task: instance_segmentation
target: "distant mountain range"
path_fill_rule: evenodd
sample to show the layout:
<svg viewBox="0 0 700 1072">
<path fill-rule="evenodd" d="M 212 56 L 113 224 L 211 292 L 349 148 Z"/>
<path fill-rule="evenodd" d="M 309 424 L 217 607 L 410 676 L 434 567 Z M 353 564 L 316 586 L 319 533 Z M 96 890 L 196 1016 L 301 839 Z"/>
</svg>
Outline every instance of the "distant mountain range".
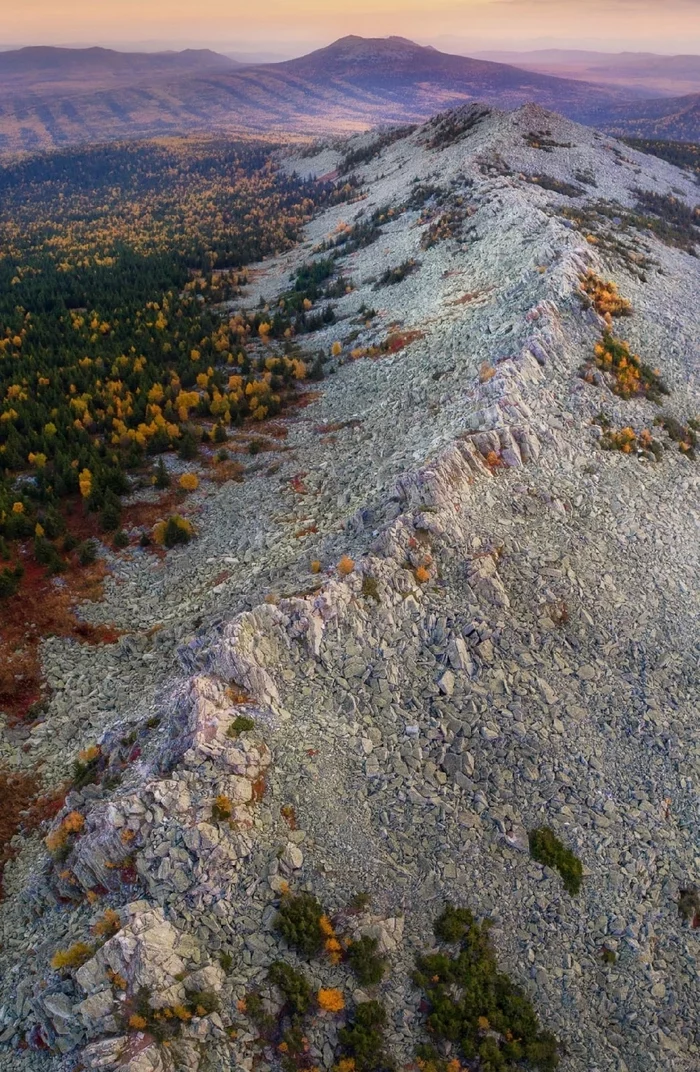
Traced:
<svg viewBox="0 0 700 1072">
<path fill-rule="evenodd" d="M 700 55 L 679 55 L 669 56 L 650 53 L 609 53 L 579 50 L 545 49 L 525 52 L 496 51 L 475 53 L 479 58 L 513 65 L 526 70 L 596 83 L 641 89 L 649 96 L 678 96 L 700 92 Z"/>
<path fill-rule="evenodd" d="M 0 52 L 0 84 L 4 87 L 45 87 L 47 83 L 63 87 L 83 84 L 89 90 L 111 82 L 125 82 L 136 77 L 149 78 L 216 69 L 221 70 L 232 69 L 241 65 L 233 58 L 205 49 L 189 49 L 177 52 L 145 53 L 141 52 L 127 53 L 99 47 L 81 49 L 35 46 L 12 51 Z"/>
<path fill-rule="evenodd" d="M 629 86 L 604 85 L 532 71 L 494 61 L 447 54 L 398 37 L 372 39 L 350 36 L 298 59 L 272 64 L 243 65 L 210 50 L 156 53 L 121 53 L 103 49 L 30 48 L 0 54 L 0 153 L 54 147 L 80 142 L 222 130 L 313 135 L 354 131 L 381 124 L 423 121 L 434 113 L 476 99 L 506 109 L 531 101 L 590 125 L 629 131 L 640 135 L 700 139 L 696 100 L 646 100 L 649 91 Z M 660 123 L 667 133 L 656 134 Z"/>
</svg>

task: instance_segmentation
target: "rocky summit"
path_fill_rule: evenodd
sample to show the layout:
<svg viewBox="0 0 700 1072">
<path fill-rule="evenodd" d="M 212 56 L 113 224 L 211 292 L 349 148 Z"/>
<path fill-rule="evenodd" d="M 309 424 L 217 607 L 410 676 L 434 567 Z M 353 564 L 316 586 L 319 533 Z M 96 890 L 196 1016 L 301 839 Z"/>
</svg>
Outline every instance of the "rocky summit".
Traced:
<svg viewBox="0 0 700 1072">
<path fill-rule="evenodd" d="M 243 481 L 199 488 L 198 538 L 164 557 L 112 554 L 104 602 L 83 605 L 84 617 L 124 631 L 117 644 L 89 649 L 59 637 L 44 641 L 41 660 L 52 698 L 46 718 L 24 737 L 3 737 L 2 760 L 59 785 L 82 753 L 65 803 L 40 836 L 16 836 L 0 911 L 0 1067 L 6 1072 L 217 1072 L 230 1069 L 372 1069 L 405 1066 L 458 1069 L 555 1068 L 568 1072 L 692 1072 L 699 1068 L 700 902 L 698 683 L 700 284 L 698 187 L 690 173 L 532 105 L 506 114 L 473 104 L 414 129 L 365 134 L 281 157 L 283 168 L 312 176 L 355 175 L 358 197 L 315 216 L 297 248 L 252 270 L 241 306 L 275 308 L 293 273 L 314 262 L 334 282 L 327 325 L 301 340 L 309 366 L 321 353 L 326 374 L 247 462 Z M 488 1016 L 447 957 L 445 940 L 465 934 L 462 957 L 477 957 Z M 529 1002 L 542 1034 L 524 1039 Z M 489 953 L 478 926 L 491 919 Z M 441 918 L 447 903 L 471 911 Z"/>
</svg>

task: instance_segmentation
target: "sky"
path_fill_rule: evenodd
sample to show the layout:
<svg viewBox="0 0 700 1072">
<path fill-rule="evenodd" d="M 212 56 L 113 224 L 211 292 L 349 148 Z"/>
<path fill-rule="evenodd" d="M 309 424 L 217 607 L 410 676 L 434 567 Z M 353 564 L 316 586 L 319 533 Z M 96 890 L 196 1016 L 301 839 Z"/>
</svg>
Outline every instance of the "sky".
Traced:
<svg viewBox="0 0 700 1072">
<path fill-rule="evenodd" d="M 266 0 L 257 6 L 240 0 L 81 0 L 2 0 L 0 18 L 0 47 L 14 47 L 31 44 L 100 45 L 122 48 L 211 47 L 221 51 L 258 51 L 290 56 L 322 46 L 349 32 L 369 37 L 397 34 L 450 51 L 468 52 L 486 48 L 524 49 L 548 47 L 595 48 L 605 51 L 638 50 L 661 52 L 700 52 L 700 0 L 350 0 L 343 6 L 324 0 Z"/>
</svg>

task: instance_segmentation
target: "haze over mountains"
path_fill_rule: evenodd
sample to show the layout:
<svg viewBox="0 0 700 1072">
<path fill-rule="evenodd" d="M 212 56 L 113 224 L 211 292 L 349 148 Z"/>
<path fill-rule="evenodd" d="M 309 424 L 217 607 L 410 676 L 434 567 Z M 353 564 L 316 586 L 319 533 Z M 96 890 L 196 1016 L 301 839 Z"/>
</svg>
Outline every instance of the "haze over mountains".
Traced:
<svg viewBox="0 0 700 1072">
<path fill-rule="evenodd" d="M 532 51 L 515 52 L 509 51 L 492 51 L 475 53 L 479 58 L 513 65 L 523 69 L 591 82 L 640 89 L 652 96 L 678 96 L 700 92 L 700 55 L 661 55 L 650 53 L 609 53 L 583 50 L 543 49 Z"/>
<path fill-rule="evenodd" d="M 532 101 L 582 121 L 603 121 L 611 110 L 623 122 L 625 103 L 643 98 L 640 90 L 583 83 L 575 79 L 523 71 L 506 64 L 446 54 L 401 38 L 365 39 L 350 36 L 309 55 L 280 63 L 239 66 L 231 59 L 200 48 L 180 53 L 124 54 L 106 49 L 28 48 L 0 55 L 0 151 L 30 150 L 112 138 L 174 134 L 221 129 L 247 131 L 293 131 L 310 134 L 359 130 L 378 123 L 422 121 L 441 109 L 477 99 L 506 108 Z"/>
<path fill-rule="evenodd" d="M 210 50 L 188 50 L 178 53 L 121 53 L 105 49 L 28 48 L 0 54 L 0 151 L 33 150 L 90 141 L 220 130 L 296 132 L 310 134 L 359 130 L 382 123 L 421 122 L 435 112 L 476 99 L 508 109 L 530 101 L 558 111 L 573 119 L 600 126 L 649 134 L 663 128 L 665 137 L 696 138 L 700 132 L 696 99 L 647 103 L 648 90 L 636 86 L 600 85 L 486 60 L 452 55 L 397 37 L 372 39 L 350 36 L 298 59 L 273 64 L 243 65 Z"/>
</svg>

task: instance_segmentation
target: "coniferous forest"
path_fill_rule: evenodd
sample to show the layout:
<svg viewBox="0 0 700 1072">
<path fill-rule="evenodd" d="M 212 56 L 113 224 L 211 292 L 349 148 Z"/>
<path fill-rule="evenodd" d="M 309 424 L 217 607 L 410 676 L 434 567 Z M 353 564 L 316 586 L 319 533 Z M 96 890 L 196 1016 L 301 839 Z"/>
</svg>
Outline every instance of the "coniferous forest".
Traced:
<svg viewBox="0 0 700 1072">
<path fill-rule="evenodd" d="M 0 169 L 0 541 L 0 596 L 13 593 L 20 580 L 15 554 L 19 541 L 34 540 L 34 553 L 50 569 L 60 569 L 66 504 L 77 503 L 100 518 L 103 531 L 119 529 L 120 498 L 130 487 L 129 473 L 162 473 L 157 456 L 167 451 L 193 452 L 202 434 L 222 442 L 228 426 L 273 416 L 307 370 L 292 349 L 296 326 L 282 311 L 229 315 L 224 303 L 241 292 L 247 264 L 292 246 L 307 218 L 320 206 L 351 197 L 354 186 L 300 180 L 275 165 L 275 145 L 218 139 L 167 140 L 103 145 L 16 160 Z M 259 343 L 271 335 L 281 340 L 276 349 L 261 354 Z"/>
</svg>

